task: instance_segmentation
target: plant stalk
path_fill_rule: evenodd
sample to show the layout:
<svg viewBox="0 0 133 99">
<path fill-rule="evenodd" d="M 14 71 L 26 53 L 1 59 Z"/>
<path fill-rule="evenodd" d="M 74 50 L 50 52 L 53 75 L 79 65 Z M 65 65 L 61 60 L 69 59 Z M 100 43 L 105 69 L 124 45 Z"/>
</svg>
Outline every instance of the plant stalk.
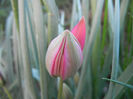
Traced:
<svg viewBox="0 0 133 99">
<path fill-rule="evenodd" d="M 62 99 L 62 93 L 63 85 L 63 81 L 61 77 L 60 76 L 60 80 L 58 93 L 58 99 Z"/>
</svg>

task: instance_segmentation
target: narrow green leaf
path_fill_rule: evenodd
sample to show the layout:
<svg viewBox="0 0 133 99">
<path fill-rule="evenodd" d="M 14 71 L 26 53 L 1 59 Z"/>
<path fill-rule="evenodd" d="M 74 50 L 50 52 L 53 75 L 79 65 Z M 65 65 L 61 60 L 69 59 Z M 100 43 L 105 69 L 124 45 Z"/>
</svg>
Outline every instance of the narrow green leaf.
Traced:
<svg viewBox="0 0 133 99">
<path fill-rule="evenodd" d="M 56 17 L 56 19 L 58 19 L 59 15 L 58 8 L 56 5 L 55 0 L 43 0 L 44 5 L 46 8 L 48 12 L 49 13 L 50 13 Z M 59 20 L 57 20 L 57 21 L 58 21 Z"/>
<path fill-rule="evenodd" d="M 49 45 L 50 41 L 58 35 L 58 19 L 56 19 L 55 15 L 52 14 L 54 13 L 49 12 L 48 15 L 48 35 L 47 33 L 48 37 L 48 43 Z"/>
<path fill-rule="evenodd" d="M 19 13 L 19 21 L 20 25 L 19 23 L 20 29 L 20 39 L 21 43 L 22 55 L 23 64 L 24 72 L 23 70 L 24 80 L 24 85 L 25 85 L 23 89 L 24 97 L 26 99 L 31 99 L 29 98 L 33 99 L 37 99 L 37 98 L 34 87 L 33 82 L 32 74 L 30 66 L 29 53 L 26 34 L 27 33 L 26 26 L 27 26 L 26 23 L 27 25 L 26 20 L 26 10 L 24 6 L 25 0 L 20 0 L 18 1 Z"/>
<path fill-rule="evenodd" d="M 64 24 L 65 16 L 65 12 L 63 11 L 61 11 L 60 23 L 58 25 L 58 35 L 64 31 Z"/>
<path fill-rule="evenodd" d="M 12 7 L 14 15 L 17 28 L 18 32 L 19 30 L 19 26 L 18 13 L 18 0 L 10 0 L 11 2 Z"/>
<path fill-rule="evenodd" d="M 101 31 L 100 27 L 98 33 L 96 37 L 96 42 L 95 40 L 92 52 L 92 56 L 91 61 L 92 59 L 91 64 L 92 68 L 92 72 L 93 86 L 93 93 L 95 93 L 93 96 L 93 98 L 98 98 L 99 97 L 98 95 L 98 91 L 99 87 L 98 89 L 99 83 L 99 77 L 101 66 L 100 68 L 101 60 L 102 52 L 101 54 L 102 50 L 101 52 L 101 38 L 100 40 L 101 36 L 101 35 L 100 31 L 101 33 L 100 29 Z"/>
<path fill-rule="evenodd" d="M 114 34 L 114 28 L 113 30 L 114 26 L 114 10 L 112 0 L 108 0 L 108 18 L 110 26 L 112 31 L 111 36 L 112 34 L 113 32 Z"/>
<path fill-rule="evenodd" d="M 12 54 L 11 39 L 10 39 L 12 34 L 12 30 L 13 18 L 13 14 L 12 11 L 7 19 L 6 24 L 5 34 L 6 32 L 5 39 L 5 49 L 4 47 L 6 55 L 6 59 L 5 59 L 7 63 L 8 64 L 6 64 L 8 68 L 7 67 L 8 77 L 9 83 L 12 83 L 14 80 L 15 72 L 14 74 L 13 65 L 13 60 L 12 56 L 13 58 Z"/>
<path fill-rule="evenodd" d="M 119 81 L 106 78 L 101 78 L 104 80 L 110 81 L 121 85 L 125 87 L 127 87 L 133 89 L 133 86 L 129 84 L 124 83 Z"/>
<path fill-rule="evenodd" d="M 120 81 L 124 83 L 128 83 L 131 84 L 133 80 L 133 61 L 132 63 L 128 65 L 126 69 L 123 71 L 118 79 L 118 81 Z M 124 92 L 125 87 L 120 85 L 115 85 L 115 88 L 116 92 L 114 96 L 115 99 L 118 99 Z"/>
<path fill-rule="evenodd" d="M 22 83 L 23 73 L 22 75 L 23 71 L 22 57 L 21 53 L 22 55 L 21 51 L 20 38 L 16 25 L 15 21 L 14 19 L 13 26 L 13 48 L 14 54 L 13 52 L 15 65 L 16 73 L 17 77 L 16 75 L 18 81 L 18 85 L 20 88 L 20 96 L 21 98 L 19 99 L 23 99 L 23 94 Z"/>
<path fill-rule="evenodd" d="M 71 21 L 70 29 L 71 29 L 75 26 L 82 16 L 82 13 L 80 0 L 73 0 L 72 14 Z"/>
<path fill-rule="evenodd" d="M 110 69 L 112 61 L 112 44 L 110 44 L 109 48 L 105 56 L 104 61 L 103 68 L 99 75 L 99 86 L 98 89 L 99 91 L 98 96 L 102 96 L 103 91 L 102 93 L 102 91 L 105 85 L 105 82 L 102 80 L 100 78 L 105 77 L 107 77 L 110 72 Z"/>
<path fill-rule="evenodd" d="M 104 19 L 103 32 L 102 45 L 101 44 L 102 48 L 103 51 L 106 40 L 106 34 L 108 33 L 106 33 L 108 29 L 107 26 L 108 21 L 107 23 L 108 17 L 108 0 L 105 0 L 105 6 L 104 15 Z"/>
<path fill-rule="evenodd" d="M 120 20 L 121 24 L 120 25 L 120 30 L 122 31 L 124 26 L 125 18 L 127 13 L 129 2 L 131 0 L 122 0 L 120 10 Z M 123 43 L 122 42 L 122 44 L 123 44 Z"/>
<path fill-rule="evenodd" d="M 29 3 L 27 1 L 28 5 L 26 3 L 27 11 L 27 23 L 28 27 L 27 25 L 28 31 L 28 35 L 27 35 L 29 39 L 29 43 L 30 49 L 31 50 L 30 53 L 32 54 L 30 58 L 31 58 L 31 60 L 34 60 L 35 64 L 36 65 L 32 67 L 37 67 L 35 68 L 39 69 L 39 63 L 38 56 L 37 47 L 36 40 L 35 35 L 36 37 L 35 32 L 35 30 L 33 26 L 34 26 L 33 22 L 34 24 L 33 17 L 30 17 L 34 14 L 33 13 L 32 9 L 30 9 L 30 3 L 29 5 L 30 1 Z M 33 59 L 32 58 L 33 56 Z"/>
<path fill-rule="evenodd" d="M 44 5 L 47 9 L 48 13 L 48 45 L 52 39 L 58 35 L 58 25 L 59 21 L 58 23 L 59 19 L 59 14 L 58 9 L 56 5 L 55 0 L 43 0 Z"/>
<path fill-rule="evenodd" d="M 97 3 L 98 5 L 97 1 L 99 0 L 90 0 L 91 4 L 91 7 L 92 17 L 94 17 L 96 9 Z"/>
<path fill-rule="evenodd" d="M 124 28 L 125 30 L 124 26 L 126 26 L 125 23 L 125 18 L 127 13 L 129 2 L 131 0 L 122 0 L 120 10 L 120 23 L 121 21 L 120 26 L 120 34 L 121 32 L 120 36 L 121 40 L 120 38 L 120 47 L 121 51 L 120 52 L 121 56 L 125 55 L 124 54 L 124 46 L 123 45 L 125 41 L 125 37 Z M 123 64 L 123 58 L 122 56 L 121 59 L 122 61 L 119 63 Z"/>
<path fill-rule="evenodd" d="M 86 26 L 86 43 L 88 41 L 89 35 L 89 1 L 91 0 L 82 0 L 82 16 L 86 17 L 85 18 Z"/>
<path fill-rule="evenodd" d="M 37 44 L 38 53 L 39 61 L 40 77 L 40 81 L 41 95 L 41 99 L 48 99 L 47 92 L 48 94 L 47 89 L 47 76 L 45 64 L 45 57 L 46 53 L 47 41 L 45 29 L 44 18 L 42 10 L 42 8 L 40 0 L 35 0 L 31 1 L 33 2 L 33 12 L 35 27 L 36 38 Z"/>
<path fill-rule="evenodd" d="M 113 25 L 112 29 L 114 29 L 112 31 L 114 32 L 113 37 L 113 53 L 112 66 L 111 79 L 112 79 L 116 80 L 118 75 L 118 71 L 119 61 L 119 49 L 120 35 L 120 6 L 119 8 L 120 3 L 119 0 L 115 0 L 115 5 L 114 20 L 114 24 L 111 25 Z M 114 99 L 114 95 L 116 91 L 115 88 L 114 90 L 115 84 L 111 82 L 110 82 L 108 94 L 107 93 L 106 99 Z"/>
</svg>

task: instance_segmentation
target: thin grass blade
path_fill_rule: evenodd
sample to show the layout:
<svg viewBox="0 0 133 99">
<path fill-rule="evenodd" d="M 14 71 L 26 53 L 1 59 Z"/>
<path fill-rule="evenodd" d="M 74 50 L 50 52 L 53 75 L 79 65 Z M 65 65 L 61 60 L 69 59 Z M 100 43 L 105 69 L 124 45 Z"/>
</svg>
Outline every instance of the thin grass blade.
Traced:
<svg viewBox="0 0 133 99">
<path fill-rule="evenodd" d="M 82 0 L 82 16 L 86 17 L 85 18 L 86 24 L 86 43 L 88 41 L 89 35 L 89 12 L 90 14 L 89 9 L 90 0 Z"/>
<path fill-rule="evenodd" d="M 132 70 L 133 66 L 133 61 L 132 63 L 128 65 L 126 69 L 123 71 L 118 79 L 118 81 L 120 81 L 124 83 L 127 83 L 132 84 L 133 80 L 132 81 L 133 77 L 133 68 Z M 118 99 L 124 92 L 125 87 L 120 85 L 116 85 L 115 88 L 116 92 L 114 96 L 115 99 Z"/>
<path fill-rule="evenodd" d="M 73 0 L 72 14 L 71 21 L 70 29 L 72 30 L 73 28 L 81 18 L 82 17 L 82 13 L 80 0 Z"/>
<path fill-rule="evenodd" d="M 133 89 L 133 86 L 129 84 L 124 83 L 119 81 L 106 78 L 101 78 L 104 80 L 113 82 L 123 86 L 126 87 Z"/>
<path fill-rule="evenodd" d="M 24 80 L 24 85 L 26 86 L 22 86 L 25 88 L 23 89 L 24 97 L 26 99 L 31 99 L 29 98 L 33 99 L 37 99 L 37 98 L 34 87 L 33 82 L 31 69 L 30 64 L 28 47 L 26 35 L 27 32 L 26 27 L 26 14 L 24 6 L 25 2 L 25 0 L 20 0 L 18 1 L 19 11 L 19 24 L 20 22 L 19 26 L 20 30 L 20 34 L 21 48 L 23 53 L 22 56 L 23 64 L 24 72 L 23 70 Z"/>
<path fill-rule="evenodd" d="M 18 0 L 10 0 L 11 2 L 12 7 L 15 19 L 17 29 L 19 32 L 19 26 L 18 13 Z"/>
<path fill-rule="evenodd" d="M 58 35 L 58 28 L 59 18 L 59 14 L 58 9 L 56 5 L 55 0 L 43 0 L 44 6 L 46 7 L 48 14 L 48 35 L 47 33 L 48 37 L 48 45 L 52 39 Z"/>
<path fill-rule="evenodd" d="M 36 36 L 37 46 L 39 61 L 40 77 L 40 81 L 41 95 L 41 99 L 46 99 L 48 98 L 47 93 L 47 75 L 46 71 L 47 73 L 45 66 L 45 57 L 46 53 L 47 41 L 45 29 L 44 18 L 42 10 L 41 2 L 38 0 L 33 0 L 33 13 L 35 25 L 35 30 Z"/>
<path fill-rule="evenodd" d="M 5 49 L 4 47 L 6 54 L 6 58 L 5 56 L 6 60 L 5 58 L 7 64 L 5 65 L 8 67 L 7 70 L 9 83 L 12 83 L 14 80 L 15 76 L 13 68 L 14 68 L 13 65 L 13 60 L 12 56 L 13 58 L 12 53 L 11 40 L 12 30 L 13 18 L 13 14 L 12 11 L 7 19 L 6 24 L 5 34 L 6 32 L 5 43 Z"/>
<path fill-rule="evenodd" d="M 112 79 L 116 80 L 118 75 L 118 71 L 119 61 L 119 49 L 120 35 L 120 5 L 119 7 L 120 3 L 119 0 L 115 0 L 115 6 L 114 21 L 114 25 L 113 23 L 114 26 L 112 31 L 114 32 L 113 37 L 113 53 L 112 66 L 111 79 Z M 115 84 L 111 82 L 110 81 L 109 89 L 106 99 L 114 99 L 114 95 L 116 91 L 115 88 L 114 90 Z"/>
</svg>

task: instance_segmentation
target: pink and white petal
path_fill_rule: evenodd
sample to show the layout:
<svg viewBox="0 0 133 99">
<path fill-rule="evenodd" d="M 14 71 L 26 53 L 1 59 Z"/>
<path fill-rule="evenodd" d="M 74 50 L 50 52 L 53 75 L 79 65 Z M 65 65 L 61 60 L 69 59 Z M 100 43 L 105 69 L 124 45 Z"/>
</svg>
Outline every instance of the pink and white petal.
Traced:
<svg viewBox="0 0 133 99">
<path fill-rule="evenodd" d="M 76 38 L 79 42 L 82 50 L 83 50 L 85 42 L 86 34 L 86 28 L 85 23 L 85 19 L 86 18 L 82 17 L 78 24 L 71 30 L 73 31 L 71 31 Z"/>
<path fill-rule="evenodd" d="M 67 36 L 66 43 L 64 51 L 64 58 L 63 56 L 64 61 L 63 66 L 64 66 L 62 72 L 62 77 L 64 81 L 65 79 L 74 75 L 80 67 L 82 63 L 83 57 L 81 48 L 79 44 L 75 39 L 77 39 L 71 34 Z"/>
<path fill-rule="evenodd" d="M 46 61 L 45 59 L 46 63 L 46 67 L 49 73 L 51 74 L 51 71 L 52 65 L 56 55 L 57 55 L 57 53 L 59 50 L 59 48 L 61 44 L 63 37 L 63 35 L 60 35 L 58 36 L 54 39 L 52 40 L 50 44 L 46 53 Z"/>
</svg>

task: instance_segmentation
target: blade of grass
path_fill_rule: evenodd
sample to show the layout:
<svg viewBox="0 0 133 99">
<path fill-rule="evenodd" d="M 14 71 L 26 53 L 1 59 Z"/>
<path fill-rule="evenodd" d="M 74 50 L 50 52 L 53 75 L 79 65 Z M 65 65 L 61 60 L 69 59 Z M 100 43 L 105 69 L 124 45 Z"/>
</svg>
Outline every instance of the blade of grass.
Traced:
<svg viewBox="0 0 133 99">
<path fill-rule="evenodd" d="M 128 83 L 131 84 L 133 80 L 133 68 L 132 70 L 133 66 L 133 61 L 132 63 L 128 65 L 126 69 L 123 71 L 118 79 L 118 81 L 120 81 L 124 83 Z M 115 85 L 115 88 L 116 92 L 114 96 L 115 99 L 118 99 L 124 92 L 125 87 L 120 85 Z"/>
<path fill-rule="evenodd" d="M 99 75 L 98 76 L 98 80 L 99 80 L 98 84 L 99 84 L 98 90 L 98 94 L 96 94 L 100 97 L 102 97 L 103 89 L 105 87 L 106 83 L 102 80 L 99 78 L 106 77 L 107 77 L 110 72 L 110 69 L 112 61 L 112 45 L 110 44 L 109 48 L 106 55 L 105 56 L 103 67 L 103 68 Z"/>
<path fill-rule="evenodd" d="M 23 89 L 24 93 L 24 98 L 26 99 L 30 99 L 30 98 L 34 99 L 38 99 L 37 98 L 34 87 L 33 83 L 32 74 L 30 66 L 30 62 L 29 57 L 28 48 L 26 34 L 27 33 L 26 28 L 26 11 L 25 13 L 26 9 L 24 7 L 25 0 L 20 0 L 18 1 L 19 13 L 19 21 L 20 25 L 19 23 L 20 28 L 19 26 L 20 30 L 20 38 L 21 44 L 22 54 L 23 52 L 22 56 L 23 64 L 24 72 L 23 70 L 24 80 L 24 91 Z"/>
<path fill-rule="evenodd" d="M 131 9 L 130 7 L 131 11 L 131 15 L 132 21 L 131 29 L 132 27 L 131 32 L 131 44 L 130 42 L 131 45 L 130 52 L 133 57 L 133 8 L 132 4 L 133 6 L 133 1 L 131 1 Z"/>
<path fill-rule="evenodd" d="M 127 13 L 129 2 L 131 0 L 122 0 L 120 10 L 120 20 L 121 24 L 120 25 L 120 31 L 122 31 L 125 24 L 124 25 L 126 15 Z M 123 44 L 123 43 L 122 42 L 122 44 Z"/>
<path fill-rule="evenodd" d="M 125 39 L 124 41 L 125 37 L 124 31 L 125 27 L 124 29 L 125 23 L 125 18 L 127 13 L 129 1 L 131 0 L 122 0 L 120 10 L 120 23 L 121 21 L 120 28 L 120 39 L 121 37 L 120 42 L 120 48 L 121 58 L 121 62 L 119 63 L 123 64 L 123 60 L 124 61 L 122 56 L 123 56 L 125 51 L 124 50 L 124 46 L 123 46 Z"/>
<path fill-rule="evenodd" d="M 33 11 L 35 26 L 36 39 L 37 43 L 38 54 L 39 60 L 40 77 L 40 81 L 41 95 L 41 99 L 48 99 L 47 92 L 47 76 L 45 64 L 45 57 L 46 53 L 47 41 L 45 29 L 44 18 L 42 10 L 41 2 L 38 0 L 34 0 L 33 3 Z"/>
<path fill-rule="evenodd" d="M 99 33 L 96 38 L 96 41 L 95 41 L 92 53 L 92 65 L 91 63 L 92 67 L 92 71 L 93 75 L 92 74 L 93 82 L 93 87 L 94 85 L 93 89 L 93 93 L 95 93 L 93 97 L 94 98 L 99 98 L 100 96 L 100 92 L 101 94 L 99 87 L 102 89 L 101 85 L 100 87 L 101 83 L 100 85 L 101 80 L 99 76 L 100 76 L 100 70 L 103 68 L 100 66 L 103 55 L 102 56 L 104 49 L 104 42 L 106 42 L 105 39 L 106 34 L 105 33 L 107 29 L 107 14 L 108 16 L 107 11 L 107 0 L 105 2 L 105 6 L 104 10 L 105 8 L 104 12 L 101 13 L 104 14 L 104 26 L 102 36 L 103 36 L 101 40 L 101 27 L 103 26 L 100 26 L 98 31 Z M 92 10 L 96 11 L 95 10 L 97 3 L 92 5 Z M 94 14 L 94 13 L 95 12 L 91 13 Z M 93 2 L 94 4 L 94 1 Z"/>
<path fill-rule="evenodd" d="M 20 40 L 19 37 L 20 37 L 18 33 L 18 32 L 15 21 L 14 19 L 13 26 L 13 49 L 14 53 L 13 51 L 15 66 L 16 73 L 16 77 L 18 80 L 18 85 L 20 89 L 20 96 L 21 98 L 19 99 L 23 99 L 23 95 L 22 82 L 22 74 L 23 70 L 22 65 L 23 67 L 22 62 L 22 58 L 21 53 L 20 49 L 21 50 L 20 46 L 21 48 L 20 44 Z"/>
<path fill-rule="evenodd" d="M 6 87 L 4 86 L 3 85 L 3 89 L 5 93 L 6 93 L 8 98 L 11 99 L 13 99 L 10 93 Z"/>
<path fill-rule="evenodd" d="M 99 0 L 91 0 L 91 9 L 92 17 L 95 15 L 96 7 L 98 3 L 96 2 Z"/>
<path fill-rule="evenodd" d="M 82 0 L 82 14 L 85 18 L 86 26 L 86 43 L 88 41 L 89 35 L 89 4 L 90 0 Z"/>
<path fill-rule="evenodd" d="M 48 43 L 49 45 L 50 41 L 58 35 L 58 22 L 55 16 L 56 15 L 52 15 L 54 14 L 50 12 L 48 14 L 48 35 L 47 33 L 48 37 Z"/>
<path fill-rule="evenodd" d="M 59 21 L 58 23 L 59 19 L 59 14 L 58 9 L 56 5 L 55 0 L 43 0 L 44 5 L 46 8 L 48 12 L 48 45 L 52 39 L 58 35 L 58 25 Z"/>
<path fill-rule="evenodd" d="M 86 88 L 90 91 L 87 91 L 89 97 L 85 97 L 91 99 L 92 99 L 92 83 L 91 72 L 91 68 L 90 61 L 92 53 L 92 49 L 95 39 L 96 41 L 96 37 L 100 24 L 100 22 L 102 11 L 104 0 L 100 0 L 96 3 L 98 3 L 98 6 L 97 6 L 95 15 L 93 21 L 91 31 L 89 38 L 88 43 L 86 43 L 85 48 L 86 55 L 84 57 L 83 64 L 82 68 L 81 75 L 78 86 L 75 97 L 74 99 L 81 99 L 82 96 L 84 96 L 83 92 L 84 88 Z M 88 85 L 89 84 L 90 85 L 86 87 L 86 81 Z"/>
<path fill-rule="evenodd" d="M 114 10 L 112 0 L 108 0 L 108 18 L 111 29 L 112 33 L 111 32 L 111 36 L 113 32 L 114 34 Z M 112 39 L 111 41 L 113 41 Z"/>
<path fill-rule="evenodd" d="M 101 60 L 102 52 L 101 54 L 102 50 L 101 52 L 101 32 L 100 34 L 101 30 L 100 32 L 101 28 L 100 30 L 101 25 L 100 25 L 97 36 L 96 37 L 96 42 L 95 40 L 92 52 L 92 56 L 91 61 L 92 59 L 91 64 L 92 68 L 92 72 L 93 86 L 93 93 L 95 93 L 93 96 L 93 98 L 98 98 L 99 97 L 98 95 L 98 91 L 99 87 L 98 89 L 99 83 L 99 77 L 101 66 L 100 68 Z"/>
<path fill-rule="evenodd" d="M 81 5 L 80 0 L 73 0 L 72 14 L 71 21 L 70 29 L 72 30 L 72 29 L 77 23 L 80 19 L 82 15 Z"/>
<path fill-rule="evenodd" d="M 102 45 L 101 44 L 102 48 L 103 51 L 104 47 L 106 40 L 106 35 L 107 29 L 107 25 L 108 21 L 107 23 L 108 17 L 108 0 L 105 0 L 105 6 L 104 15 L 104 19 L 103 32 Z"/>
<path fill-rule="evenodd" d="M 18 0 L 10 0 L 11 2 L 12 7 L 14 15 L 17 28 L 18 32 L 19 31 L 19 27 L 18 14 Z"/>
<path fill-rule="evenodd" d="M 120 36 L 120 9 L 119 4 L 120 4 L 119 0 L 115 0 L 115 6 L 114 21 L 114 25 L 113 23 L 114 27 L 112 31 L 114 32 L 113 37 L 113 55 L 112 64 L 112 68 L 111 79 L 112 79 L 116 80 L 118 75 L 118 71 L 119 59 L 119 44 L 120 40 L 119 42 Z M 110 82 L 108 94 L 107 93 L 106 99 L 114 99 L 114 95 L 116 91 L 115 88 L 114 90 L 115 84 L 111 82 Z"/>
<path fill-rule="evenodd" d="M 59 15 L 58 8 L 56 5 L 55 0 L 43 0 L 44 5 L 46 8 L 48 13 L 52 13 L 56 18 L 58 22 L 58 20 Z"/>
<path fill-rule="evenodd" d="M 61 11 L 60 23 L 58 25 L 58 35 L 64 31 L 64 23 L 65 15 L 64 11 Z"/>
<path fill-rule="evenodd" d="M 12 83 L 14 79 L 14 75 L 15 76 L 13 68 L 14 68 L 13 65 L 13 60 L 12 56 L 13 58 L 12 53 L 11 40 L 12 30 L 13 18 L 13 14 L 12 11 L 7 19 L 6 24 L 5 34 L 6 32 L 5 41 L 5 48 L 7 56 L 6 54 L 7 67 L 9 68 L 7 68 L 8 76 L 9 83 Z"/>
<path fill-rule="evenodd" d="M 129 84 L 124 83 L 119 81 L 106 78 L 101 78 L 104 80 L 116 83 L 125 87 L 127 87 L 133 89 L 133 86 Z"/>
<path fill-rule="evenodd" d="M 133 44 L 132 46 L 133 42 L 133 16 L 132 18 L 132 26 L 131 35 L 132 39 L 131 37 L 131 44 L 130 42 L 131 45 L 130 52 L 133 57 Z"/>
<path fill-rule="evenodd" d="M 34 33 L 35 30 L 33 26 L 35 25 L 33 25 L 34 21 L 33 23 L 33 17 L 31 17 L 33 14 L 32 9 L 30 9 L 30 3 L 29 5 L 30 1 L 27 6 L 26 4 L 27 10 L 27 16 L 28 20 L 27 21 L 28 27 L 29 33 L 28 31 L 28 35 L 30 43 L 31 44 L 29 44 L 32 51 L 31 52 L 31 53 L 33 56 L 35 64 L 36 65 L 32 67 L 37 67 L 35 68 L 39 69 L 39 62 L 38 57 L 37 46 L 35 36 L 35 31 Z M 31 58 L 33 61 L 32 57 L 31 55 Z"/>
</svg>

